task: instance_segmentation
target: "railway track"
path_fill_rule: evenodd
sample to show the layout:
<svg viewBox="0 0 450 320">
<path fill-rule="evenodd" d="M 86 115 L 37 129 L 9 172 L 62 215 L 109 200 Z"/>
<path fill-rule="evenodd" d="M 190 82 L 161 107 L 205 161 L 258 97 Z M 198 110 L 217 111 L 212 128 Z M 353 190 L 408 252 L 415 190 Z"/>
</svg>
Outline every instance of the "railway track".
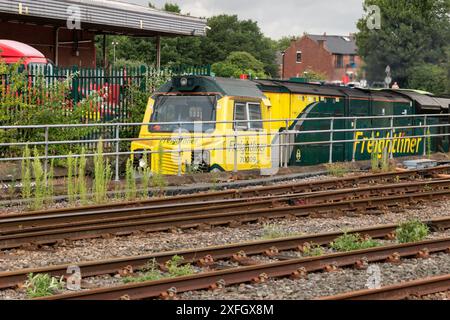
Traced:
<svg viewBox="0 0 450 320">
<path fill-rule="evenodd" d="M 359 176 L 325 180 L 284 184 L 242 189 L 237 189 L 168 197 L 138 201 L 89 206 L 58 209 L 53 209 L 42 211 L 28 212 L 8 215 L 8 217 L 29 217 L 43 215 L 58 215 L 66 213 L 83 213 L 89 211 L 94 211 L 116 209 L 125 209 L 141 207 L 160 206 L 164 206 L 178 204 L 200 203 L 206 201 L 214 201 L 238 199 L 283 195 L 294 193 L 304 193 L 349 188 L 364 184 L 391 183 L 414 180 L 421 177 L 430 178 L 440 174 L 445 174 L 450 172 L 450 166 L 442 166 L 438 167 L 418 170 L 413 170 L 372 174 Z"/>
<path fill-rule="evenodd" d="M 198 290 L 217 289 L 227 286 L 250 282 L 262 283 L 271 278 L 290 277 L 296 279 L 305 278 L 309 272 L 333 271 L 343 267 L 363 267 L 369 263 L 385 261 L 396 262 L 401 258 L 416 257 L 424 258 L 434 253 L 443 252 L 450 253 L 450 238 L 445 238 L 398 245 L 392 245 L 343 253 L 337 253 L 316 257 L 293 259 L 282 261 L 259 264 L 216 271 L 204 272 L 193 275 L 167 279 L 122 285 L 106 288 L 94 289 L 45 297 L 40 299 L 47 300 L 133 300 L 162 298 L 166 299 L 173 298 L 179 293 Z"/>
<path fill-rule="evenodd" d="M 158 253 L 140 256 L 83 263 L 77 264 L 83 278 L 109 274 L 119 274 L 124 270 L 133 271 L 141 270 L 150 261 L 154 261 L 162 267 L 175 256 L 183 257 L 183 263 L 190 263 L 205 267 L 214 267 L 216 261 L 227 259 L 233 259 L 241 264 L 254 264 L 250 256 L 262 255 L 283 260 L 287 258 L 283 253 L 289 251 L 302 251 L 308 244 L 326 245 L 343 235 L 343 232 L 334 232 L 314 235 L 293 237 L 220 246 Z M 44 268 L 26 269 L 10 272 L 0 273 L 0 289 L 12 288 L 24 282 L 29 274 L 48 274 L 55 277 L 66 276 L 67 269 L 72 265 L 59 265 Z M 393 239 L 398 225 L 392 224 L 355 230 L 347 233 L 358 234 L 376 239 L 384 238 Z M 425 221 L 431 230 L 444 230 L 450 228 L 450 217 Z"/>
<path fill-rule="evenodd" d="M 450 290 L 450 274 L 441 276 L 427 278 L 383 287 L 379 289 L 365 290 L 356 291 L 328 297 L 323 297 L 317 300 L 402 300 L 412 296 L 421 297 L 427 295 L 446 291 Z"/>
<path fill-rule="evenodd" d="M 423 201 L 445 198 L 450 195 L 450 180 L 434 180 L 357 188 L 351 189 L 343 189 L 325 192 L 321 191 L 317 192 L 294 194 L 279 196 L 248 198 L 243 203 L 240 199 L 222 200 L 215 202 L 208 201 L 200 203 L 177 204 L 165 206 L 157 206 L 91 211 L 76 213 L 71 213 L 0 218 L 0 249 L 8 249 L 28 244 L 52 244 L 62 240 L 92 238 L 113 234 L 120 236 L 129 235 L 135 232 L 145 233 L 170 230 L 174 228 L 185 229 L 189 228 L 206 227 L 254 222 L 263 219 L 302 217 L 317 214 L 351 212 L 364 213 L 368 211 L 375 213 L 388 210 L 408 203 L 413 205 Z"/>
</svg>

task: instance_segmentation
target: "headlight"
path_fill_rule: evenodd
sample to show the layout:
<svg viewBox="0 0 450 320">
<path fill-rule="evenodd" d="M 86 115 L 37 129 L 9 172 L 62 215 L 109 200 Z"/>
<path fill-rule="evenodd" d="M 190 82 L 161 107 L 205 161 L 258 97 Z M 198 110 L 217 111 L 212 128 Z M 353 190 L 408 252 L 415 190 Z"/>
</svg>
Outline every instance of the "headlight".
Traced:
<svg viewBox="0 0 450 320">
<path fill-rule="evenodd" d="M 139 163 L 139 167 L 143 169 L 147 168 L 148 165 L 146 160 L 143 158 L 141 159 L 140 159 Z"/>
<path fill-rule="evenodd" d="M 204 151 L 202 154 L 202 158 L 204 163 L 208 165 L 210 165 L 211 162 L 210 153 L 209 151 Z"/>
</svg>

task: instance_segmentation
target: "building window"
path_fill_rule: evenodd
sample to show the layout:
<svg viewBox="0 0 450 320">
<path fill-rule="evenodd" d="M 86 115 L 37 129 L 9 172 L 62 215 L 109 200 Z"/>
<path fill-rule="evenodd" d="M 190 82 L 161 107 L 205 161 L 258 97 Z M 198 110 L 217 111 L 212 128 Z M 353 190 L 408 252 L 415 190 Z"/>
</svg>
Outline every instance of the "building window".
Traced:
<svg viewBox="0 0 450 320">
<path fill-rule="evenodd" d="M 296 63 L 302 63 L 302 51 L 297 51 L 296 56 Z"/>
<path fill-rule="evenodd" d="M 335 56 L 336 58 L 336 62 L 335 64 L 336 68 L 343 68 L 344 64 L 344 62 L 343 55 L 337 55 Z"/>
<path fill-rule="evenodd" d="M 355 62 L 355 55 L 350 55 L 350 64 L 354 64 Z"/>
</svg>

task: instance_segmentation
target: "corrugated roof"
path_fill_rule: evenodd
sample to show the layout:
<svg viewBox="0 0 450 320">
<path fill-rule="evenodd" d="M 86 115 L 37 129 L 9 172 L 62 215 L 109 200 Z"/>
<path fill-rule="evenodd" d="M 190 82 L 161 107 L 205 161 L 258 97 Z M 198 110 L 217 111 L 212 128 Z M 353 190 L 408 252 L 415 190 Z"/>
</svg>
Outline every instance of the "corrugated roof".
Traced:
<svg viewBox="0 0 450 320">
<path fill-rule="evenodd" d="M 143 6 L 116 1 L 108 0 L 0 0 L 0 14 L 6 14 L 15 19 L 29 21 L 33 18 L 51 21 L 63 26 L 65 25 L 69 16 L 68 12 L 68 8 L 72 6 L 76 6 L 80 9 L 82 28 L 95 28 L 104 27 L 98 31 L 105 31 L 129 33 L 140 35 L 150 34 L 185 35 L 190 35 L 205 36 L 206 20 L 198 18 L 170 13 Z"/>
<path fill-rule="evenodd" d="M 308 35 L 307 36 L 317 42 L 321 41 L 325 41 L 325 46 L 331 53 L 336 54 L 343 54 L 347 55 L 352 54 L 357 54 L 357 50 L 356 41 L 354 36 L 348 36 L 326 35 Z"/>
</svg>

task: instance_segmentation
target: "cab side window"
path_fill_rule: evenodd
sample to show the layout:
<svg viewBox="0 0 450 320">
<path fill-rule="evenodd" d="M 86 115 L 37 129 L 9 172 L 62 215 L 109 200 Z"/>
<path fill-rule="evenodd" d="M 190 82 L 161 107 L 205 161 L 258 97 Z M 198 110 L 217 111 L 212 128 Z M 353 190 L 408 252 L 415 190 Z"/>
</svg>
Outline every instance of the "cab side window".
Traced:
<svg viewBox="0 0 450 320">
<path fill-rule="evenodd" d="M 235 122 L 235 126 L 234 126 L 236 130 L 263 130 L 262 116 L 262 112 L 260 104 L 254 103 L 242 103 L 240 102 L 235 104 L 234 117 Z"/>
<path fill-rule="evenodd" d="M 248 111 L 250 123 L 250 127 L 251 129 L 262 130 L 263 128 L 262 115 L 261 106 L 258 104 L 248 104 Z"/>
<path fill-rule="evenodd" d="M 240 103 L 236 103 L 235 106 L 234 116 L 235 124 L 234 126 L 236 130 L 248 130 L 247 114 L 246 109 L 246 104 Z"/>
</svg>

